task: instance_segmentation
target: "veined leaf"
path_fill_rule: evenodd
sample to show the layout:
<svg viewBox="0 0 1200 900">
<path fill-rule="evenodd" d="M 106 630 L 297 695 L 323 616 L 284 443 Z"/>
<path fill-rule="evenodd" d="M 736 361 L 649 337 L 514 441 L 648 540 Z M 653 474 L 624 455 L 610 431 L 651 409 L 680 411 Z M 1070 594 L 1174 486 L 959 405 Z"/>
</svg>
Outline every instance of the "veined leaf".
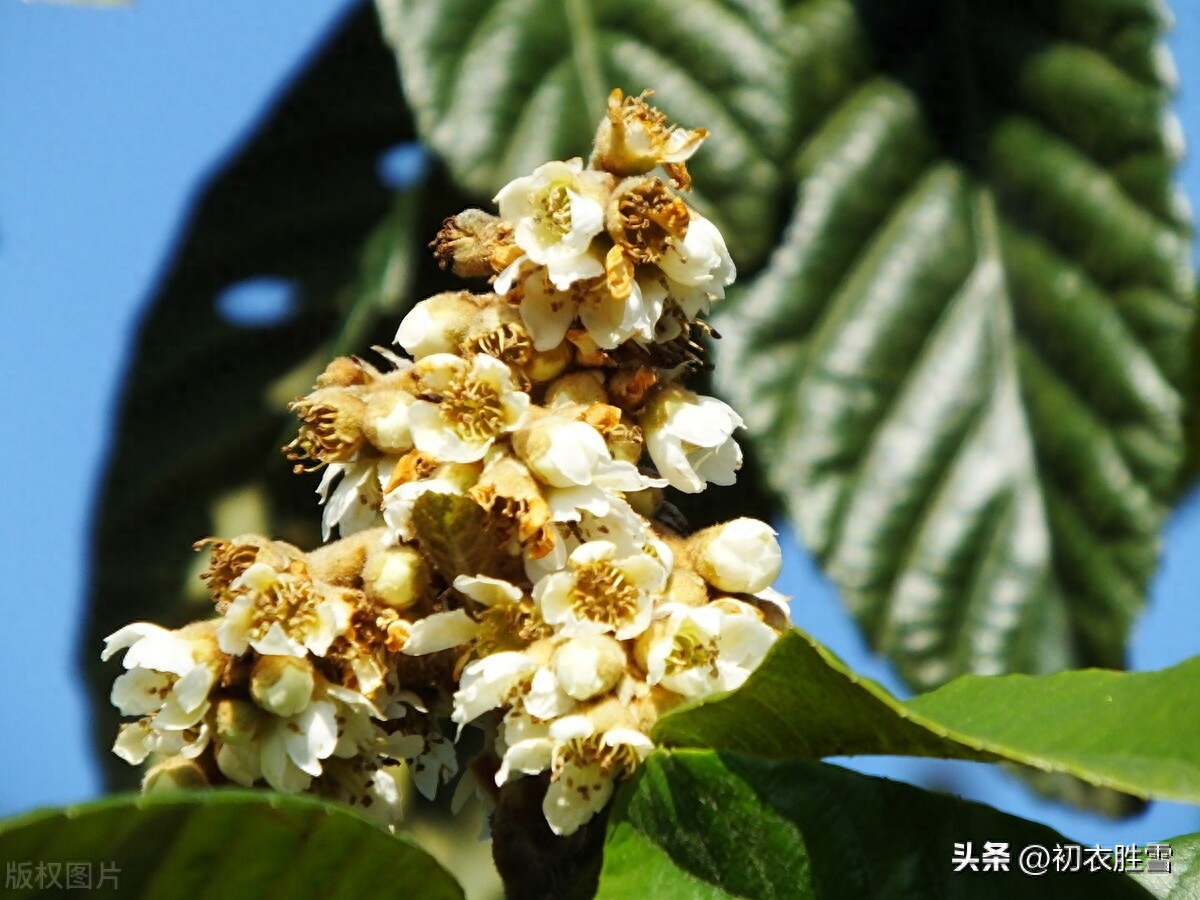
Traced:
<svg viewBox="0 0 1200 900">
<path fill-rule="evenodd" d="M 1053 847 L 1070 842 L 1048 827 L 1008 815 L 987 806 L 812 761 L 771 762 L 735 754 L 685 751 L 653 754 L 619 796 L 611 819 L 597 898 L 772 898 L 803 900 L 943 898 L 1125 898 L 1146 900 L 1147 892 L 1132 879 L 1109 872 L 1060 873 L 1051 865 Z M 1022 873 L 1018 854 L 1030 845 L 1046 848 L 1048 869 L 1042 878 Z M 1000 845 L 988 855 L 1005 860 L 1004 868 L 989 867 L 981 860 L 987 844 Z M 976 861 L 955 872 L 956 845 Z"/>
<path fill-rule="evenodd" d="M 933 692 L 901 702 L 872 680 L 857 676 L 820 644 L 796 630 L 782 636 L 766 659 L 738 691 L 675 711 L 661 718 L 652 733 L 656 742 L 668 745 L 713 748 L 778 759 L 855 755 L 908 755 L 1010 762 L 1074 776 L 1091 784 L 1145 797 L 1200 803 L 1200 720 L 1180 712 L 1200 704 L 1200 656 L 1159 672 L 1070 671 L 1044 676 L 962 677 Z"/>
<path fill-rule="evenodd" d="M 100 891 L 102 896 L 141 896 L 167 900 L 203 897 L 285 897 L 291 900 L 362 900 L 410 895 L 439 900 L 463 897 L 460 887 L 435 861 L 407 838 L 395 837 L 342 808 L 309 798 L 247 791 L 208 790 L 198 793 L 174 793 L 148 797 L 120 796 L 57 810 L 43 810 L 0 822 L 0 855 L 7 867 L 6 898 L 52 895 L 51 874 L 64 896 L 72 896 L 71 887 Z M 28 866 L 29 883 L 23 887 L 22 866 Z M 81 881 L 68 883 L 73 865 Z"/>
<path fill-rule="evenodd" d="M 587 155 L 609 91 L 617 86 L 634 95 L 649 87 L 657 91 L 654 102 L 685 125 L 703 125 L 713 134 L 691 163 L 700 207 L 721 226 L 740 265 L 752 265 L 763 258 L 776 238 L 777 205 L 794 124 L 788 102 L 787 59 L 779 39 L 784 18 L 777 0 L 694 0 L 685 9 L 666 0 L 448 0 L 376 0 L 388 34 L 397 51 L 404 89 L 423 138 L 446 160 L 456 180 L 481 197 L 491 197 L 503 184 L 548 160 Z"/>
<path fill-rule="evenodd" d="M 717 383 L 743 415 L 772 483 L 874 646 L 891 657 L 908 683 L 926 690 L 963 673 L 1046 672 L 1072 667 L 1123 667 L 1128 627 L 1142 607 L 1181 453 L 1180 395 L 1194 295 L 1186 217 L 1169 178 L 1180 153 L 1178 126 L 1169 113 L 1162 5 L 1145 0 L 851 2 L 811 0 L 792 6 L 787 43 L 795 47 L 796 92 L 804 111 L 795 163 L 799 184 L 790 226 L 765 271 L 718 311 Z"/>
</svg>

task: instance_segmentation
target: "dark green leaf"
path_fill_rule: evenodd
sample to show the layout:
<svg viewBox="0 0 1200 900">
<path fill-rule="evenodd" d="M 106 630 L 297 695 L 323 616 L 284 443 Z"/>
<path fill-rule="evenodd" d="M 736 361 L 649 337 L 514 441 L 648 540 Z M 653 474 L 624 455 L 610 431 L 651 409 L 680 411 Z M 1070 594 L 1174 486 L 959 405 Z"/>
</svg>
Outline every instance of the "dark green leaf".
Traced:
<svg viewBox="0 0 1200 900">
<path fill-rule="evenodd" d="M 31 813 L 0 823 L 0 855 L 8 870 L 7 898 L 34 896 L 38 891 L 14 889 L 14 874 L 25 863 L 30 864 L 32 887 L 47 887 L 49 875 L 38 875 L 40 863 L 57 872 L 60 888 L 66 891 L 66 867 L 75 862 L 91 878 L 89 887 L 105 896 L 192 900 L 199 897 L 278 897 L 293 900 L 361 900 L 414 896 L 437 900 L 463 897 L 460 887 L 432 858 L 406 838 L 396 838 L 341 808 L 307 798 L 255 792 L 222 790 L 140 797 L 119 796 L 84 805 Z"/>
<path fill-rule="evenodd" d="M 1070 671 L 1046 676 L 962 677 L 931 693 L 901 703 L 875 682 L 856 676 L 830 652 L 797 630 L 783 636 L 764 662 L 739 691 L 667 714 L 653 729 L 656 742 L 677 746 L 710 747 L 777 759 L 871 754 L 924 756 L 1013 762 L 1050 772 L 1066 773 L 1093 784 L 1140 796 L 1200 803 L 1200 720 L 1179 713 L 1200 704 L 1200 656 L 1159 672 Z"/>
<path fill-rule="evenodd" d="M 815 762 L 795 761 L 775 763 L 735 754 L 687 751 L 653 754 L 622 793 L 611 818 L 598 898 L 792 898 L 796 900 L 982 898 L 1143 898 L 1148 895 L 1135 881 L 1110 873 L 1061 874 L 1052 868 L 1042 877 L 1027 876 L 1019 870 L 1018 855 L 1025 846 L 1038 845 L 1048 850 L 1069 842 L 1048 827 L 1004 814 L 989 807 Z M 1007 844 L 1009 871 L 954 871 L 955 844 L 969 843 L 977 859 L 988 842 Z"/>
<path fill-rule="evenodd" d="M 379 0 L 382 18 L 399 58 L 405 90 L 424 139 L 447 161 L 456 179 L 480 197 L 490 197 L 505 183 L 546 161 L 587 155 L 609 91 L 617 86 L 634 95 L 649 87 L 657 91 L 655 102 L 686 125 L 703 125 L 713 134 L 692 163 L 700 205 L 722 227 L 741 266 L 762 260 L 776 238 L 777 201 L 794 128 L 788 95 L 786 55 L 779 41 L 783 16 L 777 0 L 695 0 L 684 9 L 666 0 L 445 0 L 436 4 L 417 0 Z"/>
<path fill-rule="evenodd" d="M 873 645 L 891 657 L 908 683 L 925 690 L 963 673 L 1048 672 L 1070 667 L 1123 667 L 1129 626 L 1142 607 L 1181 453 L 1180 395 L 1193 297 L 1185 214 L 1172 198 L 1171 174 L 1179 149 L 1163 83 L 1162 6 L 1149 0 L 858 2 L 811 0 L 793 5 L 787 41 L 795 50 L 797 102 L 804 103 L 795 167 L 800 182 L 788 231 L 766 270 L 719 310 L 717 383 L 742 413 L 772 483 L 785 497 L 800 533 L 836 582 Z"/>
</svg>

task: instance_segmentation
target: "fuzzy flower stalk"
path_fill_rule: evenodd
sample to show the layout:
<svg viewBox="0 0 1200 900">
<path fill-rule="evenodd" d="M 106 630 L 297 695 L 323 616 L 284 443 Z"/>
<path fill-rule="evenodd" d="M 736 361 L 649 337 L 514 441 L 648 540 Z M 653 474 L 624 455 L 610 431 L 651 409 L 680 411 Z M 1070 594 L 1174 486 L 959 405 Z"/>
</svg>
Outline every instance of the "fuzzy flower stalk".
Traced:
<svg viewBox="0 0 1200 900">
<path fill-rule="evenodd" d="M 787 624 L 786 600 L 771 589 L 782 560 L 774 532 L 763 522 L 743 518 L 691 533 L 664 497 L 668 487 L 691 493 L 734 482 L 743 457 L 734 436 L 743 421 L 727 404 L 691 391 L 685 383 L 704 363 L 702 318 L 735 279 L 734 266 L 718 228 L 688 204 L 688 162 L 707 132 L 672 126 L 643 99 L 613 91 L 590 158 L 548 162 L 502 187 L 495 199 L 498 215 L 471 209 L 447 221 L 431 246 L 441 264 L 487 288 L 437 294 L 418 303 L 398 325 L 395 351 L 380 349 L 381 361 L 336 358 L 292 408 L 301 421 L 297 437 L 284 449 L 298 471 L 319 471 L 325 545 L 309 552 L 259 535 L 203 540 L 213 617 L 175 630 L 137 622 L 108 637 L 103 658 L 120 654 L 125 670 L 113 686 L 112 701 L 131 721 L 122 727 L 113 751 L 133 765 L 152 760 L 145 787 L 235 783 L 332 797 L 395 825 L 407 782 L 429 796 L 459 771 L 455 743 L 468 727 L 483 730 L 486 747 L 462 781 L 490 805 L 504 784 L 537 775 L 547 783 L 541 811 L 554 834 L 571 835 L 603 809 L 616 787 L 654 750 L 652 727 L 660 716 L 682 702 L 740 687 Z"/>
</svg>

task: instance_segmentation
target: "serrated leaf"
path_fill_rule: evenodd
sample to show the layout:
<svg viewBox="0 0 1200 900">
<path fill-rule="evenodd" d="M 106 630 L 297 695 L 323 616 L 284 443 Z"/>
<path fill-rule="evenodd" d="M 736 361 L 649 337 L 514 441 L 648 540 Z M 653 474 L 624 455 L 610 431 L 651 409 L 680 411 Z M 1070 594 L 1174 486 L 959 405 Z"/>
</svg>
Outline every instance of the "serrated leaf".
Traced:
<svg viewBox="0 0 1200 900">
<path fill-rule="evenodd" d="M 1140 872 L 1130 875 L 1154 897 L 1160 900 L 1195 900 L 1200 897 L 1200 832 L 1167 839 L 1161 843 L 1169 846 L 1169 851 L 1157 850 L 1159 858 L 1169 859 L 1170 872 Z M 1140 866 L 1144 871 L 1148 861 L 1142 856 Z"/>
<path fill-rule="evenodd" d="M 1043 672 L 1082 666 L 1123 667 L 1129 626 L 1143 605 L 1181 452 L 1180 388 L 1193 301 L 1186 214 L 1172 198 L 1171 172 L 1179 151 L 1164 84 L 1161 5 L 1147 1 L 858 3 L 812 0 L 793 5 L 788 35 L 796 49 L 797 92 L 806 104 L 795 168 L 800 181 L 790 226 L 765 272 L 718 309 L 717 383 L 743 415 L 772 484 L 784 495 L 795 521 L 875 647 L 891 657 L 908 683 L 926 690 L 962 673 Z"/>
<path fill-rule="evenodd" d="M 433 262 L 419 247 L 460 199 L 443 180 L 427 187 L 426 200 L 394 193 L 377 174 L 381 154 L 414 135 L 372 7 L 365 3 L 351 15 L 265 117 L 243 149 L 215 175 L 200 194 L 178 251 L 142 322 L 124 385 L 116 434 L 93 527 L 90 598 L 79 654 L 90 685 L 96 747 L 110 787 L 135 785 L 138 774 L 108 752 L 120 721 L 108 698 L 115 671 L 99 662 L 100 639 L 130 621 L 146 619 L 172 626 L 213 613 L 196 575 L 202 562 L 190 546 L 204 535 L 262 531 L 309 548 L 319 540 L 314 478 L 295 477 L 278 449 L 296 429 L 285 404 L 310 389 L 314 377 L 340 347 L 364 352 L 373 341 L 387 342 L 416 287 L 437 289 L 444 283 Z M 296 303 L 292 317 L 269 326 L 244 327 L 221 316 L 218 300 L 228 288 L 265 276 L 287 281 Z"/>
<path fill-rule="evenodd" d="M 166 900 L 206 897 L 286 897 L 290 900 L 359 900 L 391 898 L 418 889 L 422 898 L 462 898 L 462 890 L 436 861 L 405 837 L 394 837 L 344 809 L 312 799 L 259 792 L 222 790 L 149 796 L 118 796 L 83 805 L 35 812 L 0 822 L 0 855 L 7 869 L 6 898 L 51 894 L 50 872 L 56 872 L 58 887 L 70 897 L 66 866 L 77 865 L 80 879 L 73 887 L 100 891 L 103 896 L 140 896 Z M 19 887 L 22 864 L 29 865 L 30 889 Z"/>
<path fill-rule="evenodd" d="M 498 575 L 501 569 L 502 555 L 499 543 L 488 529 L 489 516 L 477 503 L 463 495 L 430 491 L 420 495 L 413 504 L 412 515 L 413 527 L 419 546 L 445 581 L 451 584 L 458 575 Z"/>
<path fill-rule="evenodd" d="M 875 682 L 856 675 L 830 652 L 797 629 L 782 636 L 762 664 L 738 691 L 673 711 L 658 721 L 652 734 L 657 744 L 713 748 L 778 759 L 855 755 L 908 755 L 1009 762 L 1073 776 L 1095 785 L 1143 797 L 1200 803 L 1200 721 L 1180 712 L 1200 705 L 1200 656 L 1159 672 L 1070 671 L 1044 676 L 964 676 L 928 694 L 901 702 Z"/>
<path fill-rule="evenodd" d="M 775 763 L 735 754 L 684 751 L 653 754 L 621 793 L 612 814 L 597 897 L 606 900 L 633 898 L 794 898 L 798 900 L 899 900 L 959 897 L 984 898 L 1147 898 L 1145 890 L 1129 878 L 1104 872 L 1068 874 L 1050 868 L 1042 878 L 1021 873 L 1017 855 L 1027 846 L 1052 847 L 1070 842 L 1046 826 L 1001 813 L 991 807 L 814 762 L 794 761 Z M 1006 870 L 988 871 L 978 861 L 987 842 L 1004 844 L 1009 857 Z M 955 844 L 969 844 L 978 870 L 954 871 Z"/>
<path fill-rule="evenodd" d="M 377 0 L 382 20 L 398 55 L 403 84 L 423 138 L 446 160 L 457 181 L 481 197 L 490 197 L 506 182 L 550 160 L 587 155 L 609 91 L 617 86 L 634 95 L 649 87 L 656 91 L 655 103 L 686 125 L 703 125 L 713 134 L 691 163 L 700 207 L 721 226 L 740 265 L 752 265 L 763 258 L 775 239 L 777 194 L 784 180 L 793 123 L 788 101 L 787 59 L 779 40 L 783 14 L 777 0 L 694 0 L 685 10 L 667 0 L 449 0 L 435 4 L 414 0 Z"/>
</svg>

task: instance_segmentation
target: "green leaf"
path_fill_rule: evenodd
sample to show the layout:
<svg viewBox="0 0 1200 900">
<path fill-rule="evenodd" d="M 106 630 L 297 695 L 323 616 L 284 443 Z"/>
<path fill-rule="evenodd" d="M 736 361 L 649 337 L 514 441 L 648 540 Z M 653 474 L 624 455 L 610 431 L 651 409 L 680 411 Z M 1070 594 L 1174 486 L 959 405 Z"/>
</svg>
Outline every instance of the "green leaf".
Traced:
<svg viewBox="0 0 1200 900">
<path fill-rule="evenodd" d="M 365 4 L 347 18 L 265 117 L 247 143 L 201 190 L 179 248 L 142 321 L 123 390 L 117 427 L 92 533 L 92 581 L 80 657 L 90 685 L 96 748 L 111 787 L 134 787 L 138 773 L 108 752 L 120 721 L 108 698 L 115 670 L 98 659 L 103 637 L 130 621 L 146 619 L 170 626 L 212 615 L 212 606 L 197 577 L 204 561 L 190 546 L 202 537 L 261 531 L 308 548 L 319 540 L 315 476 L 295 477 L 278 449 L 295 433 L 295 420 L 286 410 L 287 402 L 305 393 L 330 357 L 345 350 L 363 351 L 374 342 L 389 343 L 398 320 L 417 290 L 437 291 L 448 281 L 420 247 L 461 200 L 441 174 L 397 196 L 378 176 L 379 159 L 389 148 L 413 138 L 414 131 L 395 80 L 393 57 L 383 43 L 373 9 Z M 220 316 L 219 299 L 229 288 L 266 276 L 290 283 L 297 304 L 293 317 L 269 326 L 245 327 Z"/>
<path fill-rule="evenodd" d="M 798 630 L 782 636 L 764 662 L 738 691 L 671 712 L 658 721 L 653 733 L 656 743 L 734 751 L 775 759 L 877 754 L 921 756 L 1014 762 L 1046 771 L 1069 774 L 1092 784 L 1144 797 L 1200 803 L 1200 720 L 1178 713 L 1200 704 L 1200 656 L 1159 672 L 1070 671 L 1046 676 L 961 677 L 939 689 L 902 703 L 878 684 L 854 674 L 831 653 Z"/>
<path fill-rule="evenodd" d="M 785 497 L 793 519 L 874 645 L 920 690 L 965 673 L 1044 672 L 1084 666 L 1123 667 L 1129 625 L 1142 608 L 1181 454 L 1180 390 L 1194 299 L 1186 220 L 1170 180 L 1179 149 L 1163 74 L 1162 5 L 1148 0 L 1066 0 L 1050 4 L 948 0 L 905 3 L 810 0 L 792 6 L 786 42 L 794 47 L 795 92 L 804 111 L 794 169 L 799 182 L 789 228 L 765 271 L 718 310 L 717 384 L 743 415 L 772 483 Z"/>
<path fill-rule="evenodd" d="M 1167 873 L 1133 874 L 1129 876 L 1147 889 L 1150 894 L 1159 900 L 1195 900 L 1200 897 L 1200 832 L 1167 839 L 1161 843 L 1169 845 L 1171 871 Z M 1143 868 L 1147 863 L 1142 859 Z M 1159 855 L 1166 856 L 1161 850 Z"/>
<path fill-rule="evenodd" d="M 219 790 L 191 794 L 179 792 L 146 797 L 118 796 L 83 805 L 36 812 L 0 822 L 0 855 L 8 869 L 7 898 L 33 896 L 38 891 L 14 889 L 14 872 L 29 863 L 33 888 L 49 886 L 48 875 L 37 875 L 40 863 L 57 872 L 60 887 L 65 887 L 65 865 L 81 864 L 92 889 L 112 888 L 112 896 L 191 900 L 198 897 L 279 897 L 291 900 L 359 900 L 393 898 L 418 889 L 423 899 L 462 898 L 463 892 L 445 870 L 407 838 L 394 837 L 344 809 L 309 798 L 256 792 Z"/>
<path fill-rule="evenodd" d="M 1041 878 L 1021 873 L 1017 858 L 1022 848 L 1037 844 L 1052 854 L 1054 846 L 1070 842 L 1046 826 L 1004 814 L 991 807 L 814 762 L 794 761 L 775 763 L 735 754 L 686 751 L 653 754 L 620 794 L 610 824 L 597 898 L 817 898 L 821 900 L 961 897 L 982 898 L 1147 898 L 1139 884 L 1111 873 L 1066 874 L 1051 869 Z M 987 842 L 1007 843 L 1009 871 L 954 871 L 955 843 L 969 843 L 978 858 Z"/>
<path fill-rule="evenodd" d="M 450 0 L 433 4 L 416 0 L 377 0 L 386 31 L 397 52 L 405 91 L 423 138 L 445 159 L 458 182 L 482 198 L 492 196 L 503 184 L 548 160 L 587 155 L 609 91 L 617 86 L 634 95 L 649 87 L 657 91 L 654 103 L 686 125 L 704 125 L 712 136 L 691 163 L 700 207 L 721 226 L 740 265 L 752 265 L 763 258 L 776 238 L 778 192 L 785 182 L 794 116 L 788 97 L 788 66 L 781 37 L 782 11 L 776 0 L 693 0 L 685 10 L 667 0 Z"/>
</svg>

